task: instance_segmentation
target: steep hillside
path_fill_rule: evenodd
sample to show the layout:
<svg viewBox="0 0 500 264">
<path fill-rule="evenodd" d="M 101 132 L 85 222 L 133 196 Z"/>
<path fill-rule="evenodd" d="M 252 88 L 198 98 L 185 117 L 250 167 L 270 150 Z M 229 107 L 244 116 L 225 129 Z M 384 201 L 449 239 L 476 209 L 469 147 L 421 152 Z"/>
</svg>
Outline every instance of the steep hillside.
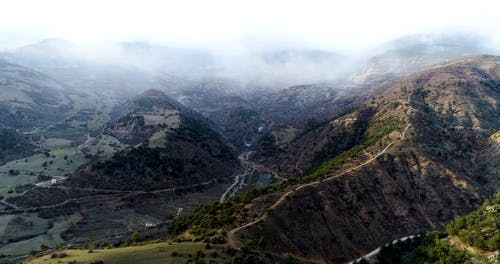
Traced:
<svg viewBox="0 0 500 264">
<path fill-rule="evenodd" d="M 415 233 L 422 229 L 438 227 L 458 214 L 470 211 L 477 206 L 482 196 L 494 192 L 499 185 L 498 152 L 492 152 L 489 137 L 499 129 L 500 114 L 497 105 L 500 95 L 500 58 L 483 56 L 467 58 L 436 66 L 408 78 L 399 83 L 374 91 L 378 96 L 367 104 L 377 105 L 377 112 L 371 120 L 382 120 L 389 117 L 404 117 L 409 129 L 400 137 L 407 136 L 404 140 L 397 140 L 398 135 L 392 136 L 394 145 L 371 162 L 350 171 L 339 177 L 336 170 L 322 169 L 321 178 L 335 177 L 296 191 L 281 203 L 275 204 L 272 214 L 261 223 L 251 226 L 239 234 L 250 232 L 255 240 L 262 237 L 269 242 L 265 248 L 274 252 L 289 253 L 302 257 L 322 259 L 331 262 L 340 262 L 367 251 L 376 245 Z M 386 139 L 376 143 L 382 148 L 390 142 Z M 378 152 L 369 149 L 366 159 Z M 319 167 L 328 166 L 328 161 Z M 302 208 L 310 208 L 306 213 Z"/>
<path fill-rule="evenodd" d="M 498 227 L 500 223 L 500 218 L 498 213 L 500 209 L 500 193 L 491 199 L 486 199 L 482 206 L 478 209 L 462 217 L 458 217 L 453 221 L 446 225 L 446 229 L 426 232 L 396 240 L 391 243 L 387 243 L 358 259 L 358 263 L 443 263 L 452 264 L 475 263 L 498 263 L 500 259 L 499 251 L 500 247 L 500 235 Z"/>
<path fill-rule="evenodd" d="M 204 120 L 195 113 L 177 103 L 158 91 L 148 90 L 115 109 L 112 120 L 103 132 L 133 147 L 96 160 L 68 180 L 67 185 L 71 186 L 90 187 L 102 189 L 135 190 L 148 190 L 163 189 L 202 183 L 216 179 L 221 179 L 231 176 L 239 165 L 232 149 L 227 145 L 222 137 Z"/>
<path fill-rule="evenodd" d="M 312 145 L 307 155 L 321 155 L 324 162 L 306 172 L 299 179 L 290 179 L 280 184 L 251 192 L 241 197 L 213 207 L 205 207 L 173 223 L 172 230 L 177 232 L 188 227 L 193 235 L 202 237 L 221 227 L 227 230 L 228 240 L 234 248 L 293 257 L 314 262 L 342 263 L 356 258 L 389 241 L 417 233 L 421 230 L 441 227 L 455 217 L 477 208 L 485 196 L 494 193 L 499 186 L 499 156 L 495 133 L 499 130 L 500 111 L 497 105 L 500 95 L 500 58 L 491 56 L 478 56 L 464 58 L 434 66 L 400 81 L 374 89 L 367 101 L 358 109 L 311 131 L 316 137 L 324 130 L 331 138 L 325 141 L 333 143 L 315 151 Z M 359 139 L 343 142 L 347 130 L 352 135 L 358 135 Z M 218 220 L 214 222 L 203 221 L 211 216 Z M 311 140 L 307 134 L 302 137 Z"/>
</svg>

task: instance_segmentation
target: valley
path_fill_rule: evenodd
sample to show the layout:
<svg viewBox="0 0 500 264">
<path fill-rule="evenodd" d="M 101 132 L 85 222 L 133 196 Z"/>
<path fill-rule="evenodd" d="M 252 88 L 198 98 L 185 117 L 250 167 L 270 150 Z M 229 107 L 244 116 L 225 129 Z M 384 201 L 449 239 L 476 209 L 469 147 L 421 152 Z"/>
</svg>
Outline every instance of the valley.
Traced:
<svg viewBox="0 0 500 264">
<path fill-rule="evenodd" d="M 411 258 L 419 255 L 418 247 L 448 247 L 428 240 L 456 219 L 481 208 L 481 204 L 500 190 L 499 158 L 500 100 L 500 58 L 493 55 L 469 55 L 483 50 L 460 37 L 436 38 L 430 42 L 415 37 L 392 42 L 389 48 L 367 57 L 338 79 L 280 85 L 287 82 L 266 83 L 262 80 L 247 83 L 213 74 L 212 61 L 200 53 L 189 51 L 172 54 L 170 49 L 142 43 L 121 43 L 118 47 L 130 61 L 137 57 L 162 60 L 173 59 L 181 67 L 186 60 L 197 60 L 199 76 L 187 76 L 175 71 L 165 72 L 169 63 L 155 65 L 154 71 L 125 63 L 105 65 L 63 54 L 77 48 L 66 42 L 49 40 L 0 55 L 0 263 L 180 263 L 356 263 L 367 259 L 374 263 L 392 253 Z M 309 59 L 324 66 L 334 62 L 317 61 L 339 58 L 333 54 L 309 51 L 278 52 L 261 55 L 264 61 L 280 67 L 287 63 Z M 470 251 L 471 244 L 457 232 L 449 232 L 449 245 Z M 396 253 L 402 243 L 408 248 Z M 498 250 L 496 244 L 487 250 Z"/>
</svg>

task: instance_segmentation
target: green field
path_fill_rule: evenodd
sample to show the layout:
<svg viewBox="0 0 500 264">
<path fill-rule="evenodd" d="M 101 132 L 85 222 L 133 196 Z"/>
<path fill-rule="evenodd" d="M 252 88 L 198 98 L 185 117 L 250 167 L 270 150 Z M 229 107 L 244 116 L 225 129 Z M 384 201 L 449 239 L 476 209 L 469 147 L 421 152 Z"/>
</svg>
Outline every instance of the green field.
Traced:
<svg viewBox="0 0 500 264">
<path fill-rule="evenodd" d="M 81 124 L 82 125 L 86 125 L 85 127 L 90 131 L 94 131 L 101 127 L 110 120 L 110 113 L 112 109 L 116 102 L 112 100 L 100 97 L 93 97 L 70 96 L 74 101 L 73 106 L 76 111 L 84 109 L 98 109 L 99 111 L 97 114 L 93 115 L 91 119 L 83 121 L 74 121 L 70 122 L 70 126 L 77 128 L 82 128 Z"/>
<path fill-rule="evenodd" d="M 48 149 L 55 149 L 68 148 L 72 142 L 72 141 L 66 139 L 60 138 L 44 138 L 39 144 L 40 147 Z"/>
<path fill-rule="evenodd" d="M 40 234 L 29 239 L 7 244 L 0 248 L 0 254 L 21 255 L 27 254 L 33 250 L 39 250 L 42 244 L 52 247 L 56 247 L 64 243 L 64 241 L 60 236 L 60 234 L 69 228 L 71 224 L 78 222 L 81 218 L 81 214 L 75 214 L 70 216 L 60 217 L 53 219 L 53 224 L 48 230 L 48 220 L 40 218 L 32 214 L 20 215 L 25 221 L 33 223 L 31 228 L 14 227 L 7 227 L 8 221 L 0 219 L 0 224 L 4 225 L 2 235 L 10 238 L 18 236 L 19 237 L 32 233 L 40 233 Z M 16 217 L 20 217 L 18 216 L 10 216 L 9 221 Z"/>
<path fill-rule="evenodd" d="M 218 263 L 223 263 L 228 260 L 228 257 L 222 253 L 223 249 L 222 246 L 211 246 L 211 249 L 205 249 L 205 243 L 189 242 L 175 243 L 164 242 L 135 246 L 118 248 L 95 250 L 91 253 L 87 250 L 67 250 L 61 251 L 68 255 L 63 258 L 52 258 L 51 254 L 32 259 L 26 263 L 37 264 L 41 263 L 45 264 L 52 263 L 69 263 L 76 260 L 76 263 L 91 263 L 99 261 L 108 264 L 143 264 L 166 263 L 164 264 L 185 263 L 187 260 L 194 259 L 198 251 L 205 253 L 203 258 L 207 263 L 209 260 Z M 217 252 L 215 256 L 213 252 Z"/>
<path fill-rule="evenodd" d="M 31 183 L 35 183 L 37 180 L 37 176 L 35 175 L 30 175 L 25 173 L 21 173 L 17 175 L 13 175 L 8 173 L 9 172 L 0 172 L 0 195 L 5 196 L 7 196 L 9 190 L 13 190 L 15 186 Z"/>
<path fill-rule="evenodd" d="M 44 154 L 38 154 L 25 158 L 9 162 L 0 167 L 0 169 L 6 170 L 10 170 L 10 169 L 37 173 L 42 172 L 49 175 L 61 175 L 72 172 L 82 165 L 89 161 L 82 152 L 72 148 L 66 148 L 62 149 L 56 149 L 49 152 L 48 156 Z"/>
</svg>

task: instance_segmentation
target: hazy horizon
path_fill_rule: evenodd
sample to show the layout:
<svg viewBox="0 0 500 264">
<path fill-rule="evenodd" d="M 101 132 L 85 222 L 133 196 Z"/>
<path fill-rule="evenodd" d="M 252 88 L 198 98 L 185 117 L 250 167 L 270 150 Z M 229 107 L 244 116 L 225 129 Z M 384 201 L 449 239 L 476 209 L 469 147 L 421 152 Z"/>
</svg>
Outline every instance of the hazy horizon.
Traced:
<svg viewBox="0 0 500 264">
<path fill-rule="evenodd" d="M 31 45 L 47 39 L 69 41 L 69 45 L 57 42 L 55 46 L 61 54 L 95 62 L 129 65 L 147 70 L 183 73 L 189 75 L 208 75 L 234 79 L 243 82 L 281 83 L 286 85 L 335 80 L 340 76 L 344 77 L 372 57 L 396 47 L 399 42 L 409 46 L 414 42 L 432 44 L 440 39 L 461 37 L 464 45 L 477 46 L 479 51 L 497 54 L 500 41 L 500 33 L 496 31 L 496 25 L 500 25 L 500 3 L 484 0 L 467 3 L 452 1 L 423 1 L 413 2 L 388 0 L 380 1 L 254 1 L 250 2 L 222 0 L 212 1 L 93 1 L 70 1 L 52 0 L 46 1 L 20 0 L 2 3 L 4 14 L 0 18 L 0 50 L 7 52 L 18 52 L 20 47 L 28 51 Z"/>
<path fill-rule="evenodd" d="M 170 46 L 209 50 L 220 52 L 237 52 L 243 49 L 302 48 L 335 51 L 357 51 L 375 47 L 391 40 L 413 34 L 468 33 L 490 36 L 493 41 L 498 41 L 500 37 L 495 26 L 500 24 L 500 2 L 483 0 L 466 3 L 454 1 L 433 1 L 429 0 L 414 2 L 386 0 L 380 1 L 255 1 L 248 2 L 223 0 L 209 1 L 94 1 L 69 1 L 53 0 L 45 1 L 19 0 L 2 3 L 2 8 L 5 12 L 0 19 L 0 33 L 9 36 L 13 42 L 27 44 L 49 38 L 59 38 L 85 45 L 98 45 L 128 41 L 141 41 Z M 4 36 L 2 46 L 9 46 Z"/>
</svg>

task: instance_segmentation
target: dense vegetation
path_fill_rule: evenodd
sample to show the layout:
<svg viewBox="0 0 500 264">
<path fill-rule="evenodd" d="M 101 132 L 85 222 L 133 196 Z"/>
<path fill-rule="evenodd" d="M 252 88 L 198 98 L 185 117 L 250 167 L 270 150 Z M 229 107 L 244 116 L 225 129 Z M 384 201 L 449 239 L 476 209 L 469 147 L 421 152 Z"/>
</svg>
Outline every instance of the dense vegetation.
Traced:
<svg viewBox="0 0 500 264">
<path fill-rule="evenodd" d="M 445 240 L 446 234 L 439 232 L 432 232 L 427 234 L 422 243 L 416 250 L 416 263 L 425 263 L 448 264 L 456 264 L 471 263 L 468 256 L 464 252 L 457 249 L 452 246 Z"/>
<path fill-rule="evenodd" d="M 476 259 L 481 260 L 484 256 L 472 256 L 450 244 L 447 237 L 454 236 L 458 236 L 462 243 L 484 250 L 493 251 L 500 249 L 500 216 L 498 212 L 500 209 L 500 192 L 494 199 L 485 201 L 483 205 L 477 210 L 465 216 L 457 218 L 446 226 L 446 232 L 432 232 L 428 233 L 420 246 L 416 249 L 416 259 L 417 263 L 448 263 L 452 264 L 465 263 L 472 263 L 470 259 Z"/>
<path fill-rule="evenodd" d="M 98 161 L 93 163 L 91 172 L 81 171 L 81 177 L 70 180 L 81 186 L 98 186 L 102 189 L 147 190 L 152 190 L 165 188 L 178 187 L 205 182 L 211 179 L 226 177 L 231 175 L 231 171 L 227 169 L 222 158 L 218 161 L 218 156 L 223 154 L 211 150 L 214 146 L 205 144 L 205 152 L 200 151 L 197 155 L 189 157 L 189 153 L 183 153 L 180 145 L 172 144 L 165 148 L 158 148 L 138 147 L 125 151 L 117 152 L 110 159 Z M 197 148 L 195 145 L 191 148 Z"/>
<path fill-rule="evenodd" d="M 79 177 L 69 180 L 80 186 L 97 186 L 101 189 L 142 190 L 153 190 L 187 186 L 206 182 L 210 180 L 228 177 L 232 174 L 232 169 L 238 162 L 233 152 L 222 140 L 221 136 L 203 121 L 196 118 L 183 116 L 182 121 L 179 128 L 175 129 L 166 135 L 166 144 L 161 147 L 150 147 L 146 144 L 117 152 L 110 158 L 95 161 L 91 164 L 90 169 L 81 171 Z"/>
<path fill-rule="evenodd" d="M 183 116 L 181 124 L 179 128 L 174 131 L 170 137 L 174 139 L 190 141 L 191 142 L 200 142 L 204 140 L 213 140 L 219 142 L 221 141 L 221 136 L 216 132 L 206 123 L 193 117 Z"/>
<path fill-rule="evenodd" d="M 226 224 L 234 222 L 237 219 L 235 215 L 244 208 L 242 203 L 240 203 L 239 199 L 231 198 L 222 203 L 215 203 L 203 205 L 192 211 L 172 221 L 169 227 L 170 231 L 176 233 L 186 229 L 190 226 L 192 226 L 191 233 L 201 239 L 207 236 L 211 236 L 216 234 L 216 229 L 222 228 Z"/>
<path fill-rule="evenodd" d="M 486 200 L 481 208 L 463 217 L 459 217 L 447 225 L 446 230 L 448 234 L 458 236 L 462 242 L 484 250 L 494 251 L 500 249 L 500 192 L 495 199 L 490 200 Z"/>
<path fill-rule="evenodd" d="M 487 263 L 484 256 L 476 255 L 471 255 L 449 243 L 450 236 L 458 236 L 463 243 L 485 250 L 494 251 L 500 249 L 498 244 L 499 224 L 500 218 L 497 211 L 500 207 L 500 192 L 495 199 L 485 201 L 483 206 L 477 210 L 465 216 L 457 218 L 446 226 L 446 231 L 433 231 L 422 234 L 410 240 L 404 241 L 399 241 L 393 244 L 390 243 L 382 246 L 380 253 L 375 258 L 375 263 L 401 263 L 403 255 L 410 255 L 413 250 L 413 263 L 420 263 L 452 264 L 475 263 Z M 358 263 L 368 263 L 364 259 Z"/>
</svg>

